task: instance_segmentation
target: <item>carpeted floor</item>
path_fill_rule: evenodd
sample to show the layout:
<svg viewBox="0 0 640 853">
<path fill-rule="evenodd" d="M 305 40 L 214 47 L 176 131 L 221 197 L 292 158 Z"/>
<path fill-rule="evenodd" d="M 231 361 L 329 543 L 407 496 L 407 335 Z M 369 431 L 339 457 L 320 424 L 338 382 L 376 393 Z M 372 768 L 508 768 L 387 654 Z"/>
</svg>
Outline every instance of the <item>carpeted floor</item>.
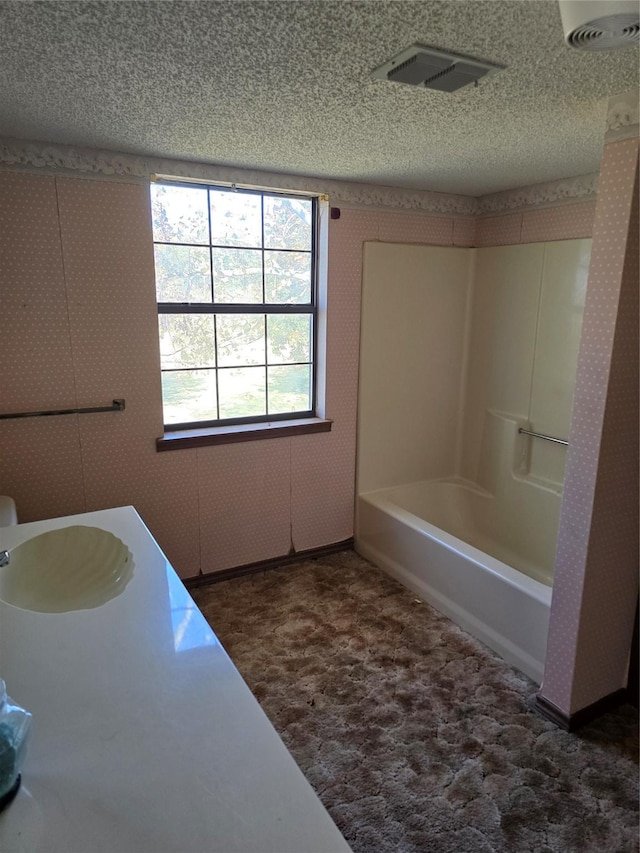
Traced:
<svg viewBox="0 0 640 853">
<path fill-rule="evenodd" d="M 406 589 L 352 552 L 346 552 L 192 590 L 192 595 L 355 853 L 552 853 L 631 853 L 638 850 L 638 728 L 636 710 L 628 705 L 573 734 L 564 733 L 529 709 L 535 685 Z"/>
</svg>

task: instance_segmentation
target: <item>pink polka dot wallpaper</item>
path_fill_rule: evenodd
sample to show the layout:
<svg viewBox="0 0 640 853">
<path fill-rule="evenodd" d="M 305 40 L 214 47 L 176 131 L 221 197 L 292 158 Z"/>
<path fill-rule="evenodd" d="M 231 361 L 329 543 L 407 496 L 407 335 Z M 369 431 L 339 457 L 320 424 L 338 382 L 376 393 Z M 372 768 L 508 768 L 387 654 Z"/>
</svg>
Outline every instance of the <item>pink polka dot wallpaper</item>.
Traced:
<svg viewBox="0 0 640 853">
<path fill-rule="evenodd" d="M 638 139 L 630 139 L 605 145 L 595 217 L 593 242 L 569 440 L 546 665 L 542 689 L 543 697 L 570 714 L 625 686 L 638 587 Z"/>
</svg>

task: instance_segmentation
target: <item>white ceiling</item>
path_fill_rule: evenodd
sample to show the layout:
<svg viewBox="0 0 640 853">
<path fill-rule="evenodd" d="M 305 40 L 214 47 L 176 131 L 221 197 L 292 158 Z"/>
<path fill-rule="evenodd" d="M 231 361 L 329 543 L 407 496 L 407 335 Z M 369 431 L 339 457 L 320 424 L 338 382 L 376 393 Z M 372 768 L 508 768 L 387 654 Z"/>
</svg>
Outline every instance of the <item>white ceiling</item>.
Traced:
<svg viewBox="0 0 640 853">
<path fill-rule="evenodd" d="M 607 98 L 637 86 L 639 53 L 635 47 L 599 54 L 566 48 L 556 0 L 221 0 L 158 2 L 64 2 L 0 2 L 0 136 L 71 144 L 127 152 L 402 187 L 476 195 L 599 171 Z M 371 71 L 414 41 L 506 65 L 507 69 L 474 87 L 447 94 L 370 79 Z"/>
</svg>

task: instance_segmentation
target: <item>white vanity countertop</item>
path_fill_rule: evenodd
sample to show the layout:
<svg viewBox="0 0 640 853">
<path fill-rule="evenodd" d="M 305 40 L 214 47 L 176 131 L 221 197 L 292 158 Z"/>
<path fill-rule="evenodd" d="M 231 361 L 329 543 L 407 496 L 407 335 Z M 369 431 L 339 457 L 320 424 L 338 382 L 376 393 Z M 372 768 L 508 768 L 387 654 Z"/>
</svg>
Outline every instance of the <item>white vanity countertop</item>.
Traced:
<svg viewBox="0 0 640 853">
<path fill-rule="evenodd" d="M 9 549 L 42 532 L 75 523 L 110 530 L 128 546 L 134 558 L 134 575 L 122 594 L 96 609 L 48 614 L 22 610 L 0 602 L 0 675 L 6 682 L 9 695 L 34 715 L 19 795 L 0 816 L 0 849 L 4 853 L 98 853 L 188 853 L 341 853 L 349 848 L 172 568 L 131 506 L 0 529 L 0 548 Z"/>
</svg>

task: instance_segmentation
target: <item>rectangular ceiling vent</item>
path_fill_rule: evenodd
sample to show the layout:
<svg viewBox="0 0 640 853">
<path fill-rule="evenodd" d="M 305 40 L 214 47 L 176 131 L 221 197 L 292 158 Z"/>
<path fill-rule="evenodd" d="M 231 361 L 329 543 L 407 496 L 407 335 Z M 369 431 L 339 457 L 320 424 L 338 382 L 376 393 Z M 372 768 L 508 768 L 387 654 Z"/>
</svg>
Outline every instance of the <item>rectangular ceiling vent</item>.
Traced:
<svg viewBox="0 0 640 853">
<path fill-rule="evenodd" d="M 445 92 L 453 92 L 492 74 L 506 66 L 490 63 L 467 56 L 446 52 L 415 43 L 372 72 L 371 76 L 375 79 L 381 79 L 413 86 L 417 86 Z"/>
</svg>

